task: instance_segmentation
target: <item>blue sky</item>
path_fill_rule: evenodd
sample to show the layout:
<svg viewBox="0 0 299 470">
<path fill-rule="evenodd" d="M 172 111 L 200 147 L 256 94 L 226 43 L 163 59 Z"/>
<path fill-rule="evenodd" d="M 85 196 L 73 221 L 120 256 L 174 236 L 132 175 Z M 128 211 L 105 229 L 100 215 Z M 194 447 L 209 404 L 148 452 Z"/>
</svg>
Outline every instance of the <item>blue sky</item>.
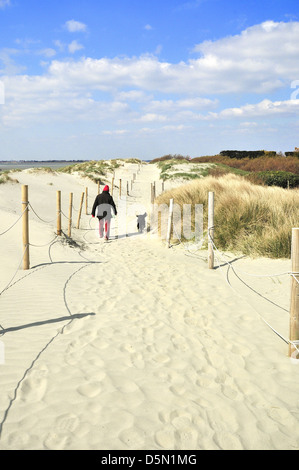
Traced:
<svg viewBox="0 0 299 470">
<path fill-rule="evenodd" d="M 299 145 L 299 9 L 297 1 L 285 0 L 258 1 L 212 0 L 108 0 L 58 0 L 47 1 L 29 0 L 0 0 L 0 160 L 27 159 L 92 159 L 137 157 L 149 160 L 169 153 L 178 153 L 191 156 L 212 155 L 227 149 L 288 151 Z"/>
</svg>

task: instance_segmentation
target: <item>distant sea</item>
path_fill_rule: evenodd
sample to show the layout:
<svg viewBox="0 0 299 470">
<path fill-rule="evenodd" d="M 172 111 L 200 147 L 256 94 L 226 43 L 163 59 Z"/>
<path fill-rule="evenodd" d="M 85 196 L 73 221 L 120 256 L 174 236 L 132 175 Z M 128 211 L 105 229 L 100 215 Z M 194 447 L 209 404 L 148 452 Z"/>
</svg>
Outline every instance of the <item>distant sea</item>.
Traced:
<svg viewBox="0 0 299 470">
<path fill-rule="evenodd" d="M 62 167 L 73 164 L 79 163 L 86 162 L 86 160 L 79 160 L 77 161 L 0 161 L 0 171 L 9 171 L 14 169 L 18 169 L 22 170 L 32 168 L 47 167 L 55 170 Z"/>
</svg>

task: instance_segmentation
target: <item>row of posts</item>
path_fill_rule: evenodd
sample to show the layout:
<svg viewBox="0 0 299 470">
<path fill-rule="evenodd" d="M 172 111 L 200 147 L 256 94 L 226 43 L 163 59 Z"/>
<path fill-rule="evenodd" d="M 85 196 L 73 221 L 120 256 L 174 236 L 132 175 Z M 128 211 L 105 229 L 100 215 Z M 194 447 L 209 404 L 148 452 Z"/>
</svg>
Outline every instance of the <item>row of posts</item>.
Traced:
<svg viewBox="0 0 299 470">
<path fill-rule="evenodd" d="M 128 195 L 129 197 L 130 191 L 131 189 L 132 191 L 133 183 L 135 182 L 136 178 L 136 173 L 133 174 L 133 178 L 130 185 L 129 181 L 126 181 L 126 195 Z M 123 194 L 123 183 L 122 179 L 119 179 L 119 196 L 120 198 Z M 115 177 L 113 177 L 112 180 L 110 190 L 111 195 L 113 196 L 115 185 Z M 98 195 L 100 192 L 100 188 L 101 184 L 99 180 L 98 182 Z"/>
<path fill-rule="evenodd" d="M 209 269 L 214 269 L 214 248 L 213 244 L 214 240 L 214 192 L 209 192 L 208 199 L 208 265 Z M 171 229 L 173 225 L 173 219 L 174 199 L 171 199 L 170 201 L 168 222 L 167 235 L 166 241 L 169 248 L 170 247 Z M 152 202 L 153 204 L 154 198 L 152 193 Z M 153 194 L 153 184 L 152 186 L 152 192 Z"/>
<path fill-rule="evenodd" d="M 29 242 L 29 208 L 28 185 L 22 185 L 22 208 L 23 218 L 22 216 L 23 224 L 23 247 L 24 251 L 23 262 L 23 269 L 27 271 L 30 267 Z M 84 192 L 82 192 L 78 214 L 77 224 L 76 226 L 78 230 L 80 228 L 80 224 L 85 197 L 85 212 L 88 216 L 88 188 L 86 187 Z M 57 235 L 61 236 L 62 232 L 61 191 L 57 191 L 56 195 L 57 207 Z M 68 229 L 68 237 L 71 238 L 73 213 L 72 215 L 73 205 L 73 193 L 70 193 L 69 200 Z M 115 178 L 113 176 L 110 191 L 113 196 Z M 119 195 L 122 196 L 122 179 L 119 179 Z M 131 183 L 131 190 L 136 177 L 136 173 L 134 173 Z M 127 180 L 127 195 L 129 195 L 129 183 Z M 100 182 L 98 182 L 98 195 L 100 192 Z"/>
<path fill-rule="evenodd" d="M 299 347 L 299 228 L 292 228 L 291 269 L 291 297 L 290 308 L 289 347 L 288 356 L 299 360 L 299 355 L 298 351 Z M 214 269 L 214 192 L 209 192 L 208 199 L 208 265 L 209 269 Z M 173 215 L 174 201 L 172 198 L 170 201 L 167 234 L 167 242 L 169 248 L 170 246 L 171 232 L 173 221 Z"/>
<path fill-rule="evenodd" d="M 22 216 L 23 250 L 24 254 L 23 259 L 23 269 L 27 271 L 30 267 L 29 242 L 29 209 L 28 186 L 23 184 L 22 189 L 22 208 L 23 218 Z M 56 195 L 57 205 L 57 235 L 61 236 L 62 232 L 62 228 L 61 217 L 62 214 L 61 209 L 61 191 L 57 191 Z M 86 188 L 85 192 L 82 193 L 78 215 L 77 228 L 80 228 L 80 223 L 84 200 L 84 196 L 86 199 L 86 215 L 88 210 L 87 204 L 88 194 L 88 189 Z M 69 205 L 68 228 L 68 236 L 71 237 L 72 221 L 73 197 L 73 193 L 70 193 Z"/>
<path fill-rule="evenodd" d="M 299 346 L 299 228 L 292 228 L 291 267 L 291 300 L 290 311 L 289 356 L 299 358 L 297 351 L 293 343 Z M 23 253 L 23 269 L 28 270 L 30 266 L 29 247 L 29 210 L 28 185 L 22 186 L 22 205 Z M 214 193 L 209 191 L 208 206 L 208 263 L 209 269 L 214 269 L 214 248 L 213 244 L 214 236 Z M 61 219 L 61 191 L 57 191 L 57 235 L 60 236 L 62 232 Z M 174 201 L 172 198 L 170 202 L 168 225 L 167 232 L 167 241 L 169 247 L 170 242 L 173 214 Z M 88 190 L 86 187 L 86 191 L 82 193 L 79 211 L 78 215 L 77 228 L 79 228 L 83 205 L 85 195 L 86 199 L 86 214 L 88 211 L 87 203 L 88 195 Z M 73 197 L 71 192 L 69 202 L 68 235 L 71 236 Z"/>
</svg>

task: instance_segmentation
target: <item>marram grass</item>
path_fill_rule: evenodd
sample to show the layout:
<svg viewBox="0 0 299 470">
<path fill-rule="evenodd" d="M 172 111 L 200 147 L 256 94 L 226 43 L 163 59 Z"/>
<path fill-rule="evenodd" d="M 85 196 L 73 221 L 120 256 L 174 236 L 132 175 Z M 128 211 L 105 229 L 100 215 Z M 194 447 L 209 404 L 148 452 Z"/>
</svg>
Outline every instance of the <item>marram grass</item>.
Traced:
<svg viewBox="0 0 299 470">
<path fill-rule="evenodd" d="M 292 228 L 299 226 L 299 189 L 288 190 L 277 187 L 266 187 L 253 184 L 238 175 L 229 174 L 219 178 L 208 177 L 193 181 L 187 184 L 163 193 L 154 201 L 158 204 L 169 204 L 169 200 L 173 198 L 175 203 L 181 206 L 185 204 L 203 204 L 204 222 L 204 232 L 207 232 L 208 206 L 208 193 L 212 190 L 215 194 L 214 222 L 215 228 L 214 236 L 215 244 L 218 249 L 241 253 L 254 257 L 263 256 L 271 258 L 291 258 L 291 236 Z"/>
</svg>

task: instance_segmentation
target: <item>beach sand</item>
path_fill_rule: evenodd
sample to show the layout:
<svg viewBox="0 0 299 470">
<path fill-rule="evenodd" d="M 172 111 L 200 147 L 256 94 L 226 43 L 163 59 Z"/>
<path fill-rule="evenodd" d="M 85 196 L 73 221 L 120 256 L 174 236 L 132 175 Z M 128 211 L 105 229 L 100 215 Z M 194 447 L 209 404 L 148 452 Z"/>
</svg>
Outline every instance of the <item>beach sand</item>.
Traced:
<svg viewBox="0 0 299 470">
<path fill-rule="evenodd" d="M 127 217 L 120 211 L 124 206 L 115 187 L 114 196 L 120 213 L 112 222 L 111 239 L 106 243 L 98 237 L 98 220 L 91 218 L 90 212 L 98 188 L 93 182 L 73 175 L 21 172 L 15 175 L 19 182 L 0 185 L 0 234 L 10 227 L 21 215 L 21 185 L 28 184 L 30 202 L 35 213 L 30 209 L 30 271 L 22 271 L 22 221 L 0 237 L 1 270 L 0 275 L 0 324 L 5 334 L 0 337 L 0 450 L 217 450 L 299 450 L 299 367 L 288 356 L 288 345 L 265 322 L 269 323 L 284 339 L 289 336 L 290 275 L 268 277 L 264 275 L 285 273 L 291 270 L 290 260 L 251 259 L 223 253 L 215 270 L 208 270 L 206 251 L 179 244 L 168 249 L 162 241 L 150 233 L 138 234 L 136 228 L 136 212 L 150 211 L 150 183 L 157 180 L 157 192 L 161 191 L 158 168 L 153 165 L 143 165 L 127 198 Z M 88 216 L 83 209 L 80 230 L 73 228 L 72 241 L 56 236 L 56 190 L 62 190 L 62 213 L 68 215 L 69 192 L 74 192 L 74 205 L 77 210 L 84 187 L 89 189 Z M 116 171 L 116 179 L 130 180 L 138 165 L 128 164 Z M 243 283 L 223 263 L 231 260 Z M 67 218 L 62 215 L 63 232 L 67 232 Z M 74 226 L 78 214 L 74 210 Z"/>
</svg>

